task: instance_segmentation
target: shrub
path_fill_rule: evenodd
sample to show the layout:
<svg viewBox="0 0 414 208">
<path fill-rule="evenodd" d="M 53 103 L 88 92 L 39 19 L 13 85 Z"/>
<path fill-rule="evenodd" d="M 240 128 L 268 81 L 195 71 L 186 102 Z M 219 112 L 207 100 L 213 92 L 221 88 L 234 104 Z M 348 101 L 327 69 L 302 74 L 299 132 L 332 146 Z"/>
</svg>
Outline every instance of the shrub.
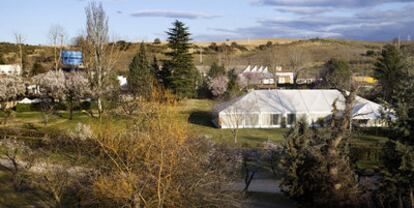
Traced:
<svg viewBox="0 0 414 208">
<path fill-rule="evenodd" d="M 371 50 L 367 50 L 366 52 L 366 56 L 374 56 L 376 54 L 375 51 Z"/>
<path fill-rule="evenodd" d="M 39 103 L 29 104 L 20 104 L 20 103 L 15 106 L 15 111 L 18 112 L 24 112 L 39 111 L 40 109 L 40 105 Z"/>
<path fill-rule="evenodd" d="M 82 101 L 84 102 L 81 102 L 79 107 L 80 107 L 81 110 L 90 110 L 92 105 L 91 102 L 87 101 Z"/>
<path fill-rule="evenodd" d="M 159 38 L 155 38 L 157 39 L 154 39 L 153 43 L 154 45 L 158 45 L 161 44 L 161 40 Z"/>
</svg>

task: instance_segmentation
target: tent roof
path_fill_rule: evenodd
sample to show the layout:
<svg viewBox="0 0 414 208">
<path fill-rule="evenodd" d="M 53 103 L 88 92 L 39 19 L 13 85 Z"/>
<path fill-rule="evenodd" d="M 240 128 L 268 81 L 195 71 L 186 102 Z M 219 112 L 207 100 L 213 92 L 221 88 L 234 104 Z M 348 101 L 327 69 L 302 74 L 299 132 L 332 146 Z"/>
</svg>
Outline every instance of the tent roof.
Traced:
<svg viewBox="0 0 414 208">
<path fill-rule="evenodd" d="M 242 113 L 275 113 L 314 114 L 329 114 L 332 112 L 333 104 L 336 100 L 336 107 L 340 110 L 344 109 L 345 105 L 345 100 L 341 93 L 337 90 L 255 90 L 242 96 L 216 106 L 215 111 L 217 113 L 223 114 Z M 357 97 L 353 112 L 355 119 L 370 119 L 379 118 L 382 106 L 358 96 Z"/>
<path fill-rule="evenodd" d="M 26 104 L 39 103 L 40 101 L 40 99 L 36 99 L 38 98 L 34 99 L 25 98 L 20 101 L 17 102 L 21 104 Z"/>
<path fill-rule="evenodd" d="M 384 109 L 378 104 L 374 103 L 370 101 L 369 101 L 365 103 L 356 104 L 354 107 L 353 112 L 353 119 L 355 119 L 359 120 L 359 119 L 363 120 L 368 119 L 375 119 L 381 117 L 381 111 Z"/>
</svg>

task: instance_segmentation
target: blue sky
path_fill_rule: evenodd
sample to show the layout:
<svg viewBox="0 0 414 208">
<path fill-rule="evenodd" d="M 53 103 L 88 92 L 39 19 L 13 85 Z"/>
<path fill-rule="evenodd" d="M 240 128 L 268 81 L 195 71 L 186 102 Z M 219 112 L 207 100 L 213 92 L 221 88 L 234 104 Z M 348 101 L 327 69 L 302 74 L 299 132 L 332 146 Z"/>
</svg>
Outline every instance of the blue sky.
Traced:
<svg viewBox="0 0 414 208">
<path fill-rule="evenodd" d="M 399 36 L 405 40 L 409 36 L 414 37 L 414 0 L 101 0 L 108 16 L 111 33 L 114 37 L 131 41 L 152 40 L 157 37 L 164 40 L 166 30 L 176 18 L 184 22 L 189 26 L 194 39 L 202 41 L 211 40 L 282 37 L 292 38 L 326 37 L 371 40 L 388 40 Z M 0 41 L 14 42 L 13 34 L 17 32 L 23 34 L 26 42 L 34 44 L 48 44 L 47 35 L 51 25 L 58 24 L 64 27 L 68 37 L 67 41 L 84 31 L 85 20 L 84 9 L 88 4 L 88 0 L 0 0 Z"/>
</svg>

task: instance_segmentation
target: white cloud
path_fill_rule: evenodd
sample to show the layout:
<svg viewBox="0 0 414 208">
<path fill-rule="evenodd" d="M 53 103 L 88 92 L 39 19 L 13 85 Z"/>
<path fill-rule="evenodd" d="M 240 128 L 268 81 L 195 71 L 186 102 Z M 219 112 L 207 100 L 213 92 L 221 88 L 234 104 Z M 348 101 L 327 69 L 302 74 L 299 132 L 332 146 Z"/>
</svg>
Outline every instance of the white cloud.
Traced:
<svg viewBox="0 0 414 208">
<path fill-rule="evenodd" d="M 414 2 L 414 0 L 254 0 L 254 4 L 258 5 L 269 6 L 284 6 L 307 7 L 324 7 L 345 8 L 356 8 L 381 5 L 385 3 L 395 3 Z"/>
<path fill-rule="evenodd" d="M 175 11 L 177 10 L 143 10 L 135 12 L 134 12 L 130 14 L 131 16 L 136 17 L 163 17 L 168 18 L 187 19 L 207 19 L 216 18 L 220 16 L 218 15 L 210 14 L 198 12 L 177 11 Z"/>
<path fill-rule="evenodd" d="M 266 19 L 257 21 L 255 26 L 243 27 L 233 29 L 225 28 L 213 28 L 214 31 L 238 34 L 242 34 L 246 37 L 293 37 L 297 38 L 310 37 L 339 37 L 355 39 L 374 40 L 389 40 L 400 35 L 405 36 L 410 35 L 414 35 L 414 23 L 413 12 L 414 6 L 399 9 L 387 10 L 372 9 L 359 12 L 352 15 L 340 16 L 329 13 L 312 15 L 311 17 L 307 15 L 276 17 L 278 18 Z"/>
<path fill-rule="evenodd" d="M 299 7 L 293 6 L 295 7 L 289 7 L 284 6 L 280 7 L 276 7 L 275 10 L 280 12 L 289 13 L 301 14 L 302 15 L 317 14 L 329 12 L 333 11 L 333 8 L 329 7 Z"/>
</svg>

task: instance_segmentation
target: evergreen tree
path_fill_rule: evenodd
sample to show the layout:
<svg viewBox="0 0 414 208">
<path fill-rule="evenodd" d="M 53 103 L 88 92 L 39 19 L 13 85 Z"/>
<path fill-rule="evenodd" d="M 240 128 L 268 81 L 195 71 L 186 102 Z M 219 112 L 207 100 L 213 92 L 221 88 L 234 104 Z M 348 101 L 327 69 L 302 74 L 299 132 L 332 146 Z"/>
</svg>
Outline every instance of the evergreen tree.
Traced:
<svg viewBox="0 0 414 208">
<path fill-rule="evenodd" d="M 359 193 L 356 179 L 353 171 L 349 165 L 349 161 L 343 149 L 339 155 L 334 156 L 329 153 L 330 142 L 335 136 L 337 130 L 331 129 L 310 129 L 305 119 L 297 121 L 296 125 L 285 135 L 286 141 L 284 147 L 284 152 L 286 153 L 282 159 L 282 165 L 285 172 L 282 179 L 281 186 L 282 191 L 289 197 L 298 201 L 305 207 L 358 207 L 360 202 L 359 199 Z M 332 175 L 331 167 L 337 167 L 338 174 Z"/>
<path fill-rule="evenodd" d="M 209 72 L 208 70 L 207 76 L 209 79 L 213 79 L 221 75 L 225 75 L 226 74 L 224 66 L 218 65 L 215 61 L 210 67 Z"/>
<path fill-rule="evenodd" d="M 162 77 L 160 67 L 158 61 L 158 60 L 155 55 L 151 64 L 150 70 L 151 68 L 151 74 L 155 77 L 157 82 L 156 82 L 157 84 L 162 81 Z"/>
<path fill-rule="evenodd" d="M 6 62 L 2 54 L 0 54 L 0 64 L 6 64 Z"/>
<path fill-rule="evenodd" d="M 229 81 L 228 80 L 227 90 L 225 94 L 225 97 L 230 98 L 234 96 L 235 96 L 239 95 L 240 91 L 240 88 L 237 82 L 237 74 L 235 70 L 236 69 L 233 69 L 227 72 L 227 76 Z"/>
<path fill-rule="evenodd" d="M 146 99 L 150 98 L 152 87 L 152 76 L 150 66 L 147 59 L 146 52 L 145 44 L 142 42 L 140 45 L 140 49 L 134 57 L 132 61 L 129 66 L 129 73 L 127 78 L 128 84 L 128 89 L 131 94 L 135 96 L 140 96 Z"/>
<path fill-rule="evenodd" d="M 31 74 L 33 76 L 43 73 L 47 72 L 46 68 L 41 64 L 39 60 L 36 60 L 32 67 Z"/>
<path fill-rule="evenodd" d="M 405 76 L 407 77 L 401 77 L 399 83 L 395 85 L 391 98 L 391 105 L 397 116 L 397 120 L 391 124 L 390 129 L 389 141 L 384 145 L 382 161 L 383 166 L 381 174 L 380 186 L 376 194 L 377 202 L 381 207 L 414 207 L 414 83 L 411 81 L 414 77 Z"/>
<path fill-rule="evenodd" d="M 165 54 L 169 59 L 164 62 L 162 77 L 163 75 L 163 81 L 167 88 L 171 89 L 179 98 L 194 97 L 196 93 L 198 87 L 199 81 L 200 76 L 193 63 L 192 56 L 189 51 L 191 38 L 187 27 L 181 22 L 177 20 L 173 23 L 173 27 L 169 29 L 167 33 L 168 37 L 168 45 L 169 51 Z"/>
<path fill-rule="evenodd" d="M 322 79 L 324 87 L 334 88 L 345 89 L 349 89 L 351 84 L 352 78 L 352 72 L 349 65 L 346 61 L 338 59 L 333 58 L 326 62 L 324 67 L 321 72 L 320 75 Z"/>
<path fill-rule="evenodd" d="M 374 73 L 374 77 L 378 80 L 380 85 L 382 89 L 384 100 L 389 102 L 391 98 L 393 92 L 400 81 L 402 77 L 406 77 L 406 69 L 407 65 L 403 55 L 397 47 L 393 45 L 386 45 L 383 49 L 380 56 L 375 64 Z"/>
</svg>

